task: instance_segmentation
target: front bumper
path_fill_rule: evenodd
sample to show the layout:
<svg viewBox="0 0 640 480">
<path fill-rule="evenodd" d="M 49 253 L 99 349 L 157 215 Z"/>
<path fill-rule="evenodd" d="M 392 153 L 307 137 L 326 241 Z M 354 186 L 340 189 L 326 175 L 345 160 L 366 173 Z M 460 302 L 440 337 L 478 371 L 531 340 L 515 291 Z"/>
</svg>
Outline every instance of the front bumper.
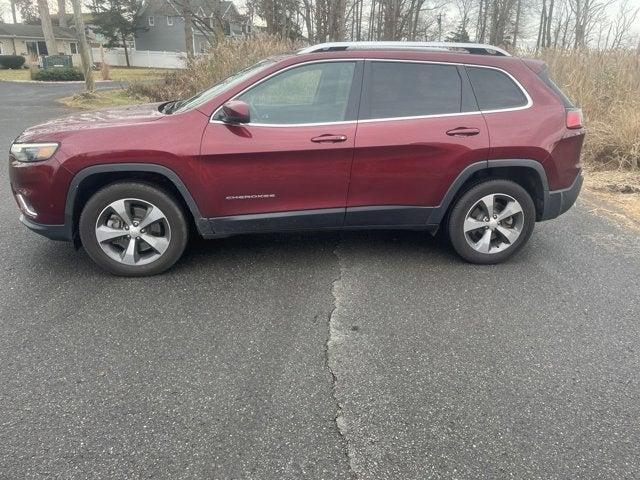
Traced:
<svg viewBox="0 0 640 480">
<path fill-rule="evenodd" d="M 27 217 L 23 214 L 20 215 L 20 221 L 31 230 L 50 239 L 60 241 L 73 241 L 73 236 L 71 230 L 71 228 L 66 225 L 49 225 L 37 223 Z"/>
<path fill-rule="evenodd" d="M 583 177 L 581 173 L 579 173 L 573 183 L 569 188 L 555 191 L 549 191 L 545 200 L 544 210 L 540 220 L 547 220 L 555 218 L 564 213 L 574 204 L 581 190 L 583 182 Z"/>
</svg>

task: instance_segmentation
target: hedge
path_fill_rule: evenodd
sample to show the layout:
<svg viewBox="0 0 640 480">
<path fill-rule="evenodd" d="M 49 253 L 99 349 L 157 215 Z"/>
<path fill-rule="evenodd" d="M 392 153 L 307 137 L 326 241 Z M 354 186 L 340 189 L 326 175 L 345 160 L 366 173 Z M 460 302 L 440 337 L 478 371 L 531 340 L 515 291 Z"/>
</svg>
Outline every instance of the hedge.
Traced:
<svg viewBox="0 0 640 480">
<path fill-rule="evenodd" d="M 84 80 L 84 76 L 82 72 L 76 68 L 66 68 L 54 67 L 56 68 L 43 69 L 39 69 L 32 74 L 32 80 L 47 81 L 71 81 Z"/>
<path fill-rule="evenodd" d="M 0 55 L 0 67 L 7 69 L 21 69 L 25 62 L 25 58 L 23 56 L 15 55 Z"/>
</svg>

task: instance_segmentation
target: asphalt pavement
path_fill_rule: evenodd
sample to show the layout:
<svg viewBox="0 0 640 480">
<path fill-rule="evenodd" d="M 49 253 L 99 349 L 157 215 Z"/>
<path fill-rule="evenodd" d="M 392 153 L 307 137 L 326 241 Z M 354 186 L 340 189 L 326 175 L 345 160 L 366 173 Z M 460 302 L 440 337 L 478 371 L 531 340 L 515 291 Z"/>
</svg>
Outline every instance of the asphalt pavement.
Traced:
<svg viewBox="0 0 640 480">
<path fill-rule="evenodd" d="M 242 236 L 212 241 L 194 241 L 176 267 L 160 277 L 127 280 L 105 274 L 80 250 L 36 236 L 20 224 L 10 189 L 5 161 L 0 169 L 0 473 L 0 478 L 423 479 L 427 478 L 490 479 L 639 478 L 640 472 L 640 235 L 618 225 L 585 199 L 559 219 L 538 224 L 529 245 L 507 264 L 485 267 L 464 264 L 449 248 L 419 232 L 318 233 Z M 0 150 L 5 152 L 23 128 L 67 112 L 53 100 L 83 87 L 0 82 Z"/>
</svg>

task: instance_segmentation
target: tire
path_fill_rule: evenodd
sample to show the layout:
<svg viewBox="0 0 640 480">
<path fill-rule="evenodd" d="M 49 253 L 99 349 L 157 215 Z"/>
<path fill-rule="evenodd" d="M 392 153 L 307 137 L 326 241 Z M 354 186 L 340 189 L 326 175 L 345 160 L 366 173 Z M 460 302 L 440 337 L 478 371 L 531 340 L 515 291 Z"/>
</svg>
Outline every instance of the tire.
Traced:
<svg viewBox="0 0 640 480">
<path fill-rule="evenodd" d="M 134 182 L 121 182 L 106 186 L 93 195 L 84 206 L 79 220 L 79 233 L 84 248 L 93 261 L 112 274 L 120 276 L 149 276 L 158 274 L 170 268 L 183 254 L 188 238 L 188 224 L 182 207 L 170 194 L 150 184 Z"/>
<path fill-rule="evenodd" d="M 516 183 L 508 180 L 496 179 L 477 184 L 464 193 L 455 203 L 450 213 L 447 228 L 449 239 L 455 251 L 468 262 L 476 264 L 496 264 L 504 261 L 513 255 L 525 245 L 533 231 L 536 218 L 536 211 L 532 198 L 526 190 Z"/>
</svg>

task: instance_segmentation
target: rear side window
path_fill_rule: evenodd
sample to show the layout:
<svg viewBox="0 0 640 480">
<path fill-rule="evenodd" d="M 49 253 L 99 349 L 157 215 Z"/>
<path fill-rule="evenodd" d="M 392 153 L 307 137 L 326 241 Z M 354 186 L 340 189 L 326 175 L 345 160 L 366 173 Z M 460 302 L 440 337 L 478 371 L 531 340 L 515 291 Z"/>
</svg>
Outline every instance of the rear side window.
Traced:
<svg viewBox="0 0 640 480">
<path fill-rule="evenodd" d="M 450 65 L 419 63 L 385 62 L 376 61 L 371 63 L 366 94 L 366 102 L 361 118 L 366 119 L 372 119 L 406 117 L 457 113 L 461 112 L 462 90 L 462 82 L 456 66 Z"/>
<path fill-rule="evenodd" d="M 528 104 L 528 100 L 522 91 L 509 76 L 498 70 L 488 68 L 474 67 L 466 67 L 480 109 L 485 111 L 490 110 L 496 110 L 522 107 Z"/>
<path fill-rule="evenodd" d="M 549 72 L 545 69 L 540 73 L 540 77 L 544 82 L 547 86 L 550 89 L 557 95 L 563 104 L 565 108 L 574 108 L 575 106 L 573 102 L 566 96 L 549 76 Z"/>
</svg>

